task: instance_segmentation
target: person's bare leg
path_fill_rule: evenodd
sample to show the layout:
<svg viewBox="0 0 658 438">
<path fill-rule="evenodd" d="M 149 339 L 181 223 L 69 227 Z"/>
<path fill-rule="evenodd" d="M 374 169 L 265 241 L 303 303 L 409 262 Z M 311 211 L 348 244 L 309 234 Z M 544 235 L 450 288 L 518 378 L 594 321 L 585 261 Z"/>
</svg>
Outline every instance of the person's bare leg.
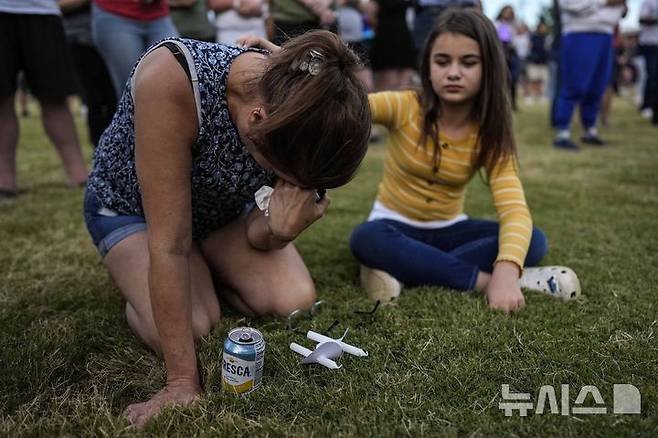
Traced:
<svg viewBox="0 0 658 438">
<path fill-rule="evenodd" d="M 160 341 L 153 317 L 151 306 L 148 282 L 149 255 L 147 247 L 147 237 L 146 232 L 140 232 L 132 235 L 123 240 L 113 247 L 104 259 L 104 263 L 127 301 L 126 308 L 126 316 L 130 327 L 139 338 L 157 353 L 161 354 Z M 192 304 L 192 322 L 195 338 L 205 336 L 220 321 L 220 311 L 219 304 L 208 268 L 197 246 L 194 245 L 190 259 L 191 296 Z"/>
<path fill-rule="evenodd" d="M 39 98 L 42 114 L 42 121 L 46 133 L 56 148 L 61 158 L 68 176 L 70 185 L 77 186 L 85 182 L 87 178 L 87 168 L 83 157 L 79 140 L 72 115 L 68 106 L 66 98 Z"/>
<path fill-rule="evenodd" d="M 16 151 L 18 139 L 19 127 L 18 120 L 15 111 L 15 106 L 14 95 L 10 96 L 0 96 L 0 189 L 11 193 L 15 193 L 17 187 L 16 174 Z"/>
<path fill-rule="evenodd" d="M 203 255 L 213 273 L 227 290 L 222 288 L 218 291 L 237 309 L 248 314 L 261 315 L 271 314 L 281 316 L 288 316 L 294 309 L 310 308 L 316 300 L 315 288 L 309 273 L 294 245 L 290 244 L 281 250 L 263 251 L 257 250 L 250 246 L 246 237 L 246 221 L 242 217 L 213 233 L 200 245 Z"/>
</svg>

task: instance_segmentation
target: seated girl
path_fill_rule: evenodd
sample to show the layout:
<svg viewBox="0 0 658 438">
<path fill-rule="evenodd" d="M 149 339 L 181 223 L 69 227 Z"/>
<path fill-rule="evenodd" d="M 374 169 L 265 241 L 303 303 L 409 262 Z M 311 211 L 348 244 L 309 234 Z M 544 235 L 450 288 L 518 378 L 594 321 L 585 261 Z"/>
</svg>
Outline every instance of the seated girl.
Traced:
<svg viewBox="0 0 658 438">
<path fill-rule="evenodd" d="M 351 236 L 351 250 L 361 264 L 361 283 L 371 299 L 389 301 L 399 295 L 401 286 L 433 285 L 463 291 L 478 290 L 484 292 L 490 307 L 508 312 L 522 308 L 526 304 L 520 287 L 543 291 L 566 300 L 576 297 L 580 292 L 580 285 L 573 271 L 565 267 L 523 268 L 537 265 L 547 253 L 546 236 L 533 225 L 519 178 L 505 58 L 493 24 L 477 10 L 454 9 L 444 12 L 438 20 L 424 49 L 420 74 L 423 89 L 417 91 L 383 92 L 369 95 L 373 122 L 385 125 L 391 133 L 383 177 L 375 203 L 367 221 L 356 228 Z M 498 217 L 498 222 L 468 218 L 463 212 L 466 184 L 484 168 Z"/>
</svg>

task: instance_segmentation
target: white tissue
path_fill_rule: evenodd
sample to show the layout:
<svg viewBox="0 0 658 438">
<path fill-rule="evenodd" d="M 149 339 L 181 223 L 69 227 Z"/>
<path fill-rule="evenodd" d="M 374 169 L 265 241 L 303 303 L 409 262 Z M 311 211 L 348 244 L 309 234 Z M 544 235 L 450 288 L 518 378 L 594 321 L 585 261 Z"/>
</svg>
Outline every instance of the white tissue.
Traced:
<svg viewBox="0 0 658 438">
<path fill-rule="evenodd" d="M 272 193 L 273 193 L 273 188 L 264 184 L 254 195 L 255 201 L 256 204 L 261 211 L 265 211 L 267 212 L 269 205 Z"/>
</svg>

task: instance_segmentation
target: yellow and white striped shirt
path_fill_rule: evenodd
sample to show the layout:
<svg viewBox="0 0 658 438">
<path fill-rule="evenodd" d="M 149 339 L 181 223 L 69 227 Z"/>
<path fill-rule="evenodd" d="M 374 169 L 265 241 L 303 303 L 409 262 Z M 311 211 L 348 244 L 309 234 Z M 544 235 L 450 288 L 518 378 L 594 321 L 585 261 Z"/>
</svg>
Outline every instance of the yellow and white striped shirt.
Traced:
<svg viewBox="0 0 658 438">
<path fill-rule="evenodd" d="M 383 178 L 379 186 L 377 200 L 385 206 L 414 221 L 448 221 L 463 213 L 466 185 L 476 172 L 473 164 L 478 152 L 477 133 L 474 129 L 466 139 L 454 140 L 440 134 L 440 166 L 437 173 L 433 171 L 433 146 L 429 138 L 424 148 L 418 147 L 418 142 L 422 129 L 422 115 L 415 91 L 373 93 L 369 95 L 369 99 L 373 122 L 384 125 L 390 130 L 389 143 Z M 498 255 L 496 261 L 512 261 L 522 269 L 532 234 L 532 222 L 514 160 L 510 159 L 497 166 L 489 177 L 490 188 L 500 225 Z"/>
</svg>

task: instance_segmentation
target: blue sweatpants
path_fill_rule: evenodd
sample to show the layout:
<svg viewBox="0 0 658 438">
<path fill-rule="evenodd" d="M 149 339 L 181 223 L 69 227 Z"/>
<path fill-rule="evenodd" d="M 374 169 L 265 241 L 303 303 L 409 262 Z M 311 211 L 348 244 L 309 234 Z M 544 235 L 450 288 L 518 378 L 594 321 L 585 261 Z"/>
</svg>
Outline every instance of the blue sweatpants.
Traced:
<svg viewBox="0 0 658 438">
<path fill-rule="evenodd" d="M 562 36 L 561 43 L 560 70 L 560 84 L 556 103 L 555 124 L 558 129 L 568 130 L 576 104 L 580 107 L 581 120 L 584 128 L 588 129 L 595 126 L 603 95 L 609 83 L 613 59 L 612 35 L 601 33 L 570 33 Z"/>
<path fill-rule="evenodd" d="M 479 271 L 491 272 L 498 253 L 498 238 L 499 224 L 495 221 L 468 219 L 444 228 L 434 229 L 421 229 L 394 220 L 382 219 L 363 223 L 356 227 L 352 234 L 350 244 L 352 252 L 359 262 L 368 267 L 382 270 L 390 274 L 407 286 L 428 285 L 441 286 L 464 291 L 474 289 Z M 531 241 L 525 262 L 525 266 L 534 266 L 540 262 L 548 250 L 547 240 L 543 232 L 533 227 Z"/>
</svg>

